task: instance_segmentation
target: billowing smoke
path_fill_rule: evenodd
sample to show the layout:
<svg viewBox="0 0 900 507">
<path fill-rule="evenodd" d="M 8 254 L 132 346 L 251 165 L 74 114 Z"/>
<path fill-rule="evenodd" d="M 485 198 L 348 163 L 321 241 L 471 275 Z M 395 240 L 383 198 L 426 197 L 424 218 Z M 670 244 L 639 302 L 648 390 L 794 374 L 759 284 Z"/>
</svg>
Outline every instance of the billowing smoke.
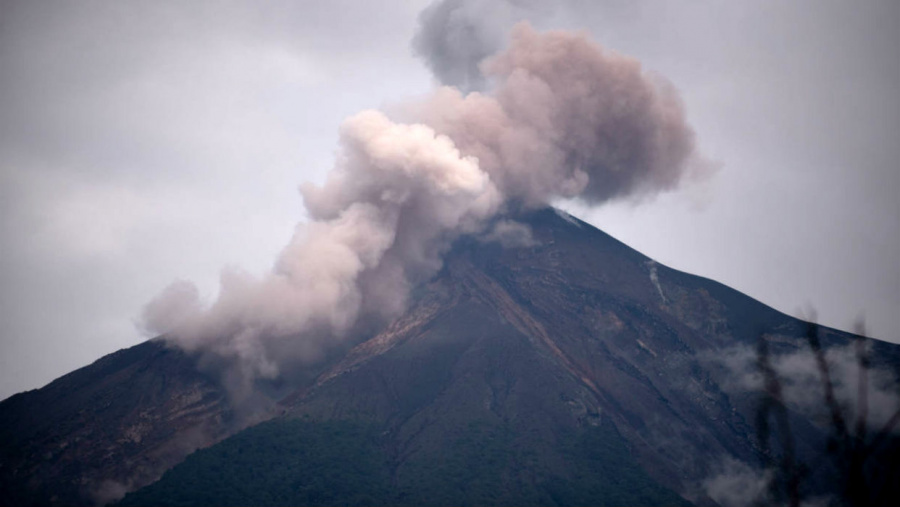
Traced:
<svg viewBox="0 0 900 507">
<path fill-rule="evenodd" d="M 412 42 L 413 49 L 424 61 L 437 79 L 443 84 L 456 87 L 465 92 L 484 89 L 485 80 L 479 68 L 481 62 L 498 51 L 503 45 L 506 29 L 514 17 L 515 5 L 505 2 L 488 2 L 473 0 L 444 0 L 433 3 L 419 15 L 420 26 Z"/>
<path fill-rule="evenodd" d="M 490 95 L 476 92 L 465 95 L 451 86 L 439 89 L 434 96 L 414 109 L 416 117 L 452 138 L 464 153 L 474 155 L 507 197 L 531 204 L 545 203 L 556 197 L 578 197 L 593 204 L 616 198 L 638 198 L 676 187 L 684 177 L 704 176 L 712 167 L 695 154 L 694 131 L 687 125 L 682 103 L 672 86 L 660 77 L 646 73 L 637 60 L 602 49 L 583 34 L 560 31 L 538 33 L 524 22 L 513 28 L 510 48 L 481 64 L 486 77 L 494 82 Z"/>
<path fill-rule="evenodd" d="M 450 139 L 421 124 L 407 125 L 394 123 L 377 111 L 366 111 L 346 120 L 341 129 L 341 153 L 327 183 L 322 187 L 304 186 L 303 193 L 312 222 L 299 225 L 293 239 L 280 255 L 272 273 L 261 279 L 230 269 L 222 273 L 219 299 L 209 308 L 201 308 L 195 287 L 181 281 L 171 286 L 145 308 L 144 316 L 147 329 L 162 333 L 187 350 L 203 350 L 237 362 L 244 378 L 278 376 L 278 361 L 314 356 L 328 340 L 344 336 L 364 312 L 389 317 L 402 310 L 409 287 L 440 269 L 442 252 L 456 235 L 477 231 L 481 223 L 496 212 L 502 197 L 486 173 L 481 171 L 475 158 L 462 155 Z"/>
<path fill-rule="evenodd" d="M 676 187 L 684 178 L 703 173 L 708 166 L 695 154 L 694 137 L 675 91 L 661 79 L 647 74 L 636 60 L 605 50 L 582 35 L 563 32 L 538 33 L 525 23 L 515 26 L 508 49 L 480 64 L 484 76 L 491 81 L 492 92 L 467 94 L 449 86 L 438 89 L 430 98 L 400 108 L 401 123 L 377 111 L 365 111 L 346 120 L 340 130 L 340 148 L 334 168 L 323 187 L 307 185 L 301 189 L 311 221 L 298 227 L 293 239 L 280 255 L 272 272 L 260 279 L 232 269 L 222 273 L 219 298 L 209 307 L 202 305 L 195 287 L 185 282 L 175 283 L 147 306 L 144 313 L 145 327 L 187 350 L 206 352 L 234 366 L 240 378 L 277 377 L 284 362 L 313 357 L 352 332 L 361 321 L 386 321 L 403 311 L 411 288 L 431 278 L 442 267 L 442 255 L 459 235 L 477 233 L 502 241 L 518 235 L 510 244 L 529 244 L 530 232 L 504 222 L 486 232 L 487 223 L 513 201 L 517 207 L 542 206 L 557 198 L 579 198 L 595 204 L 612 199 L 636 199 Z"/>
<path fill-rule="evenodd" d="M 483 91 L 488 83 L 480 67 L 481 63 L 501 49 L 511 28 L 519 21 L 527 20 L 533 23 L 552 17 L 555 12 L 568 7 L 572 0 L 436 0 L 419 15 L 419 28 L 412 41 L 412 49 L 425 63 L 440 83 L 457 88 L 464 92 Z"/>
</svg>

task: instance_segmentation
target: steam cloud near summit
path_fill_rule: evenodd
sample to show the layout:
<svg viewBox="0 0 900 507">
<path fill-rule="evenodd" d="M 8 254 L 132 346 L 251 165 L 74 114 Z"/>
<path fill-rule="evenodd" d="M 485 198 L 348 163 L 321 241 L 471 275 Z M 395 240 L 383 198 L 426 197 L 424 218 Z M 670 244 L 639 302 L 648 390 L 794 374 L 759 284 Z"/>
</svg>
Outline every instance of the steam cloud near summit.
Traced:
<svg viewBox="0 0 900 507">
<path fill-rule="evenodd" d="M 483 233 L 489 220 L 509 205 L 542 206 L 557 198 L 578 198 L 594 204 L 617 198 L 635 200 L 674 188 L 685 179 L 705 175 L 711 166 L 696 154 L 694 137 L 676 92 L 663 79 L 647 74 L 636 60 L 607 51 L 580 34 L 559 31 L 539 33 L 523 22 L 514 28 L 508 48 L 481 63 L 480 69 L 491 91 L 466 95 L 457 88 L 441 87 L 426 99 L 405 105 L 394 120 L 379 111 L 364 111 L 344 121 L 340 131 L 340 147 L 333 170 L 323 186 L 304 185 L 301 190 L 311 221 L 299 225 L 289 245 L 280 254 L 271 273 L 261 279 L 233 269 L 222 272 L 219 298 L 208 307 L 201 304 L 197 289 L 188 282 L 176 282 L 145 307 L 144 327 L 189 351 L 203 351 L 233 365 L 243 379 L 278 377 L 280 365 L 315 357 L 336 340 L 346 337 L 361 320 L 385 321 L 403 312 L 410 289 L 432 277 L 442 267 L 442 256 L 459 235 Z"/>
</svg>

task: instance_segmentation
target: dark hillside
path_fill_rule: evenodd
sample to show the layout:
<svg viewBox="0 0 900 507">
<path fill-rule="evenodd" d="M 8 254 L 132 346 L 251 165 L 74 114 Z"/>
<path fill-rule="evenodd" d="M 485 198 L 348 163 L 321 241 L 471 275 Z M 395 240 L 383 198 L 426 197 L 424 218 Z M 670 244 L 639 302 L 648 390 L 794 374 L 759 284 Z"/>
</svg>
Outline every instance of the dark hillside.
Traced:
<svg viewBox="0 0 900 507">
<path fill-rule="evenodd" d="M 851 384 L 853 344 L 868 344 L 874 366 L 871 387 L 889 398 L 890 374 L 900 372 L 900 346 L 807 325 L 719 283 L 662 266 L 591 226 L 550 208 L 512 217 L 531 229 L 534 241 L 516 248 L 467 236 L 456 241 L 437 277 L 415 290 L 407 312 L 376 334 L 356 337 L 352 350 L 336 350 L 318 365 L 293 372 L 267 394 L 283 393 L 275 420 L 253 427 L 183 460 L 190 451 L 217 443 L 235 429 L 223 391 L 197 369 L 192 358 L 153 342 L 113 354 L 46 387 L 0 402 L 1 485 L 9 504 L 74 504 L 109 499 L 131 490 L 123 505 L 388 505 L 623 505 L 712 504 L 723 492 L 709 485 L 737 463 L 751 472 L 775 474 L 763 503 L 787 503 L 787 497 L 847 499 L 848 458 L 865 457 L 863 481 L 874 504 L 892 505 L 900 443 L 893 432 L 858 439 L 878 446 L 856 455 L 849 433 L 835 436 L 833 411 L 819 392 L 809 329 L 832 364 L 835 393 Z M 763 365 L 808 365 L 805 380 L 789 369 L 772 370 L 784 393 L 758 380 Z M 140 488 L 171 468 L 162 481 Z"/>
<path fill-rule="evenodd" d="M 160 481 L 126 497 L 118 506 L 161 505 L 259 505 L 264 506 L 377 505 L 687 505 L 680 497 L 657 486 L 630 458 L 628 451 L 610 423 L 599 424 L 559 443 L 567 465 L 555 471 L 537 466 L 528 446 L 514 445 L 519 436 L 504 426 L 467 426 L 439 461 L 414 461 L 399 473 L 391 439 L 372 425 L 347 421 L 317 422 L 295 419 L 286 419 L 260 424 L 210 448 L 197 452 L 165 475 Z"/>
<path fill-rule="evenodd" d="M 228 433 L 230 415 L 224 391 L 211 379 L 197 371 L 194 361 L 179 351 L 167 348 L 159 341 L 148 342 L 111 354 L 90 365 L 60 378 L 41 389 L 18 394 L 0 403 L 0 486 L 3 505 L 92 504 L 120 496 L 125 491 L 154 481 L 166 470 L 197 448 L 206 446 L 224 437 Z"/>
</svg>

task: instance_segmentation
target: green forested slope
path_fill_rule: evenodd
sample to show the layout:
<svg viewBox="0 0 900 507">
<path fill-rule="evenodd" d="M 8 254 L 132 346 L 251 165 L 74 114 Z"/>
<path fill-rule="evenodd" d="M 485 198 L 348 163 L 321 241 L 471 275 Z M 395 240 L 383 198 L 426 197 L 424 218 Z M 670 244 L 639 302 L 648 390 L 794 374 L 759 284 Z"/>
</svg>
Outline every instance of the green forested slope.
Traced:
<svg viewBox="0 0 900 507">
<path fill-rule="evenodd" d="M 529 449 L 512 445 L 514 435 L 501 425 L 474 426 L 447 447 L 442 460 L 401 464 L 402 457 L 395 454 L 393 441 L 372 425 L 345 421 L 318 422 L 296 419 L 283 419 L 260 424 L 210 448 L 197 452 L 168 472 L 160 481 L 127 496 L 119 504 L 123 506 L 158 505 L 184 506 L 203 505 L 235 506 L 257 505 L 685 505 L 685 500 L 653 483 L 631 460 L 624 444 L 610 423 L 571 435 L 560 453 L 565 462 L 555 472 L 542 465 L 533 468 Z"/>
</svg>

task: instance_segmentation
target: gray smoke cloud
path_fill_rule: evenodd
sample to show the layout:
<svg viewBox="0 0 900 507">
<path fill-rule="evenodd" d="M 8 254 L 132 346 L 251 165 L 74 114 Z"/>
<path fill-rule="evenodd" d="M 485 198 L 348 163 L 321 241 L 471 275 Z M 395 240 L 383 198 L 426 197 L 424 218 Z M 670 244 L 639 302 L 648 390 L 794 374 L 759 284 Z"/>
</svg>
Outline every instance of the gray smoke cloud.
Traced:
<svg viewBox="0 0 900 507">
<path fill-rule="evenodd" d="M 413 51 L 421 57 L 437 79 L 443 84 L 456 87 L 463 91 L 483 90 L 486 81 L 479 68 L 481 62 L 498 51 L 504 42 L 505 32 L 515 18 L 517 6 L 507 2 L 487 2 L 471 0 L 444 0 L 432 4 L 419 15 L 420 26 L 412 42 Z"/>
<path fill-rule="evenodd" d="M 436 79 L 442 84 L 455 87 L 464 92 L 483 91 L 488 83 L 480 67 L 481 63 L 501 49 L 506 41 L 510 29 L 519 21 L 527 20 L 532 23 L 550 18 L 558 11 L 567 9 L 573 0 L 556 1 L 534 0 L 499 0 L 493 1 L 471 0 L 437 0 L 420 13 L 418 30 L 412 41 L 412 49 L 425 63 Z M 579 5 L 579 10 L 584 10 L 587 6 Z"/>
<path fill-rule="evenodd" d="M 552 199 L 577 197 L 594 204 L 617 198 L 637 199 L 676 187 L 685 178 L 702 178 L 715 168 L 696 154 L 694 131 L 688 126 L 682 102 L 673 87 L 661 77 L 644 71 L 637 60 L 609 51 L 590 41 L 585 34 L 562 31 L 539 33 L 525 22 L 513 27 L 509 48 L 481 64 L 485 75 L 495 85 L 490 95 L 476 92 L 465 95 L 453 87 L 444 87 L 416 109 L 414 115 L 453 139 L 464 152 L 473 154 L 507 196 L 531 204 L 547 203 Z"/>
<path fill-rule="evenodd" d="M 482 62 L 483 75 L 492 82 L 492 93 L 465 93 L 446 86 L 425 99 L 398 108 L 396 119 L 377 111 L 364 111 L 346 120 L 340 130 L 340 146 L 334 167 L 323 186 L 305 185 L 300 188 L 311 221 L 298 226 L 293 239 L 280 254 L 271 273 L 259 278 L 232 268 L 222 272 L 220 293 L 212 305 L 204 305 L 194 285 L 177 281 L 145 307 L 143 323 L 150 333 L 164 333 L 168 340 L 189 351 L 204 351 L 231 363 L 243 380 L 277 377 L 286 362 L 312 358 L 349 335 L 361 320 L 387 321 L 404 310 L 411 288 L 433 276 L 442 267 L 442 255 L 459 235 L 484 233 L 490 219 L 512 202 L 519 206 L 542 206 L 557 198 L 579 198 L 591 204 L 616 199 L 640 199 L 675 187 L 685 179 L 708 174 L 710 166 L 696 154 L 693 135 L 676 92 L 662 78 L 646 73 L 636 60 L 605 50 L 582 34 L 557 31 L 538 34 L 528 23 L 515 26 L 508 49 Z M 508 239 L 512 233 L 528 244 L 528 233 L 503 223 L 487 234 Z"/>
<path fill-rule="evenodd" d="M 490 230 L 479 238 L 482 242 L 496 242 L 505 248 L 524 248 L 536 246 L 539 242 L 534 237 L 530 226 L 513 220 L 504 220 L 498 220 Z"/>
<path fill-rule="evenodd" d="M 202 350 L 236 362 L 244 379 L 277 377 L 280 361 L 314 356 L 324 344 L 319 341 L 343 337 L 364 313 L 390 317 L 402 310 L 410 286 L 439 270 L 441 253 L 456 235 L 478 230 L 481 221 L 495 213 L 501 202 L 500 194 L 474 158 L 462 155 L 450 139 L 423 125 L 396 124 L 377 111 L 364 111 L 345 121 L 341 129 L 341 148 L 337 163 L 324 187 L 304 186 L 302 192 L 312 221 L 299 225 L 293 239 L 281 253 L 272 272 L 261 279 L 231 268 L 222 273 L 219 297 L 209 308 L 202 307 L 196 288 L 182 281 L 172 285 L 144 309 L 144 323 L 149 330 L 167 334 L 167 338 L 189 351 Z"/>
</svg>

